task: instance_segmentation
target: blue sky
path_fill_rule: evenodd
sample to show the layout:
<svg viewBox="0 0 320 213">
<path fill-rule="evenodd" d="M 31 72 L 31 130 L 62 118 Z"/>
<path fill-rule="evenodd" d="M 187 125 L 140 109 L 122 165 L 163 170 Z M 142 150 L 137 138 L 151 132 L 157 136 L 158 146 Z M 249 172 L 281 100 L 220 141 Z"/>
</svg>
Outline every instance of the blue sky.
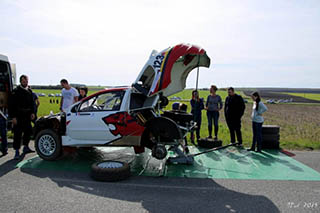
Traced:
<svg viewBox="0 0 320 213">
<path fill-rule="evenodd" d="M 204 48 L 211 59 L 210 69 L 200 68 L 199 87 L 207 87 L 213 83 L 221 87 L 233 86 L 238 87 L 320 87 L 320 1 L 282 0 L 230 1 L 209 0 L 192 1 L 164 0 L 160 1 L 144 0 L 137 1 L 67 0 L 30 0 L 26 1 L 0 0 L 0 53 L 8 56 L 12 63 L 16 63 L 18 75 L 27 74 L 30 78 L 30 84 L 58 84 L 61 78 L 67 78 L 71 82 L 92 85 L 130 85 L 138 75 L 153 49 L 160 51 L 170 46 L 181 43 L 189 43 L 198 45 Z M 190 74 L 186 87 L 195 87 L 195 71 Z"/>
</svg>

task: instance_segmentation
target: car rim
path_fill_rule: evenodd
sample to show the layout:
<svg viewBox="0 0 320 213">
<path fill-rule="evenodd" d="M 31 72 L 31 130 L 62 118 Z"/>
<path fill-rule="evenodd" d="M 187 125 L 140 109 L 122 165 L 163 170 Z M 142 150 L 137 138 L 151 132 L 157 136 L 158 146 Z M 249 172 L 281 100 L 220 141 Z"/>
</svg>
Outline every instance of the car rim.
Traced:
<svg viewBox="0 0 320 213">
<path fill-rule="evenodd" d="M 119 162 L 110 161 L 106 162 L 102 162 L 97 165 L 99 168 L 119 168 L 123 167 L 123 163 Z"/>
<path fill-rule="evenodd" d="M 54 139 L 51 135 L 42 135 L 39 140 L 38 147 L 40 151 L 43 155 L 49 156 L 53 154 L 55 152 L 56 148 L 56 143 Z"/>
</svg>

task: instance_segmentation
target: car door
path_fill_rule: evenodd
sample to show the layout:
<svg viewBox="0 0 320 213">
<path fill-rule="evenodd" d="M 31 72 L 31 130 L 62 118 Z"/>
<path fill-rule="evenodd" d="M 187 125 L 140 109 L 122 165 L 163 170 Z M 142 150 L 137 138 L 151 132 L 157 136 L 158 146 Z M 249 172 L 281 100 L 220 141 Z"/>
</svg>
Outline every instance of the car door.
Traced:
<svg viewBox="0 0 320 213">
<path fill-rule="evenodd" d="M 164 50 L 160 52 L 153 51 L 148 61 L 141 71 L 133 85 L 135 89 L 148 96 L 152 96 L 161 92 L 166 97 L 181 91 L 185 88 L 186 84 L 186 79 L 189 74 L 193 69 L 201 66 L 206 67 L 210 67 L 210 59 L 207 55 L 204 49 L 194 45 L 184 44 L 180 44 L 173 47 Z"/>
<path fill-rule="evenodd" d="M 114 128 L 114 126 L 106 124 L 104 118 L 108 116 L 116 113 L 120 110 L 123 98 L 125 91 L 106 91 L 96 95 L 83 100 L 77 107 L 76 111 L 72 113 L 71 117 L 70 122 L 67 126 L 67 134 L 71 139 L 91 141 L 95 142 L 99 141 L 103 141 L 103 143 L 109 142 L 121 137 L 117 135 L 112 134 L 111 132 Z"/>
</svg>

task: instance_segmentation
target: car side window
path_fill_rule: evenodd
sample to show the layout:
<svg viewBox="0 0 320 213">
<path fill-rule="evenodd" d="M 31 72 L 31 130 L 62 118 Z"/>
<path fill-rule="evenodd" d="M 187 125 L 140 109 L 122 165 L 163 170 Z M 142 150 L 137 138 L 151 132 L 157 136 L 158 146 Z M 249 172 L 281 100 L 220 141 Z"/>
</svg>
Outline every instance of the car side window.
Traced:
<svg viewBox="0 0 320 213">
<path fill-rule="evenodd" d="M 107 92 L 91 98 L 81 104 L 79 112 L 80 111 L 84 112 L 93 111 L 113 111 L 120 110 L 121 105 L 124 93 L 124 91 L 117 91 L 115 92 Z"/>
</svg>

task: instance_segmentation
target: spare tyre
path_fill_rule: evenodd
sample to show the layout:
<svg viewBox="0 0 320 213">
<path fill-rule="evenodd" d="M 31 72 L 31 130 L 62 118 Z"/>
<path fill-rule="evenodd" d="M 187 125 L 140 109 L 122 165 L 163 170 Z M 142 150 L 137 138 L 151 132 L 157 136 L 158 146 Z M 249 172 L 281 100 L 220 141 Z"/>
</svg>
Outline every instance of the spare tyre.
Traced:
<svg viewBox="0 0 320 213">
<path fill-rule="evenodd" d="M 262 135 L 262 141 L 265 142 L 279 142 L 280 138 L 280 135 L 278 134 L 274 134 L 276 135 Z"/>
<path fill-rule="evenodd" d="M 275 135 L 280 133 L 280 127 L 276 125 L 263 125 L 262 128 L 262 134 L 268 135 L 266 134 Z"/>
<path fill-rule="evenodd" d="M 208 138 L 201 138 L 197 140 L 198 144 L 199 147 L 203 148 L 207 148 L 209 149 L 218 147 L 222 146 L 222 141 L 220 140 L 215 140 Z"/>
<path fill-rule="evenodd" d="M 98 162 L 93 164 L 91 168 L 91 172 L 90 175 L 94 180 L 101 181 L 106 181 L 110 182 L 114 181 L 118 181 L 126 179 L 130 177 L 130 167 L 128 163 L 124 162 L 108 160 L 106 161 Z"/>
</svg>

